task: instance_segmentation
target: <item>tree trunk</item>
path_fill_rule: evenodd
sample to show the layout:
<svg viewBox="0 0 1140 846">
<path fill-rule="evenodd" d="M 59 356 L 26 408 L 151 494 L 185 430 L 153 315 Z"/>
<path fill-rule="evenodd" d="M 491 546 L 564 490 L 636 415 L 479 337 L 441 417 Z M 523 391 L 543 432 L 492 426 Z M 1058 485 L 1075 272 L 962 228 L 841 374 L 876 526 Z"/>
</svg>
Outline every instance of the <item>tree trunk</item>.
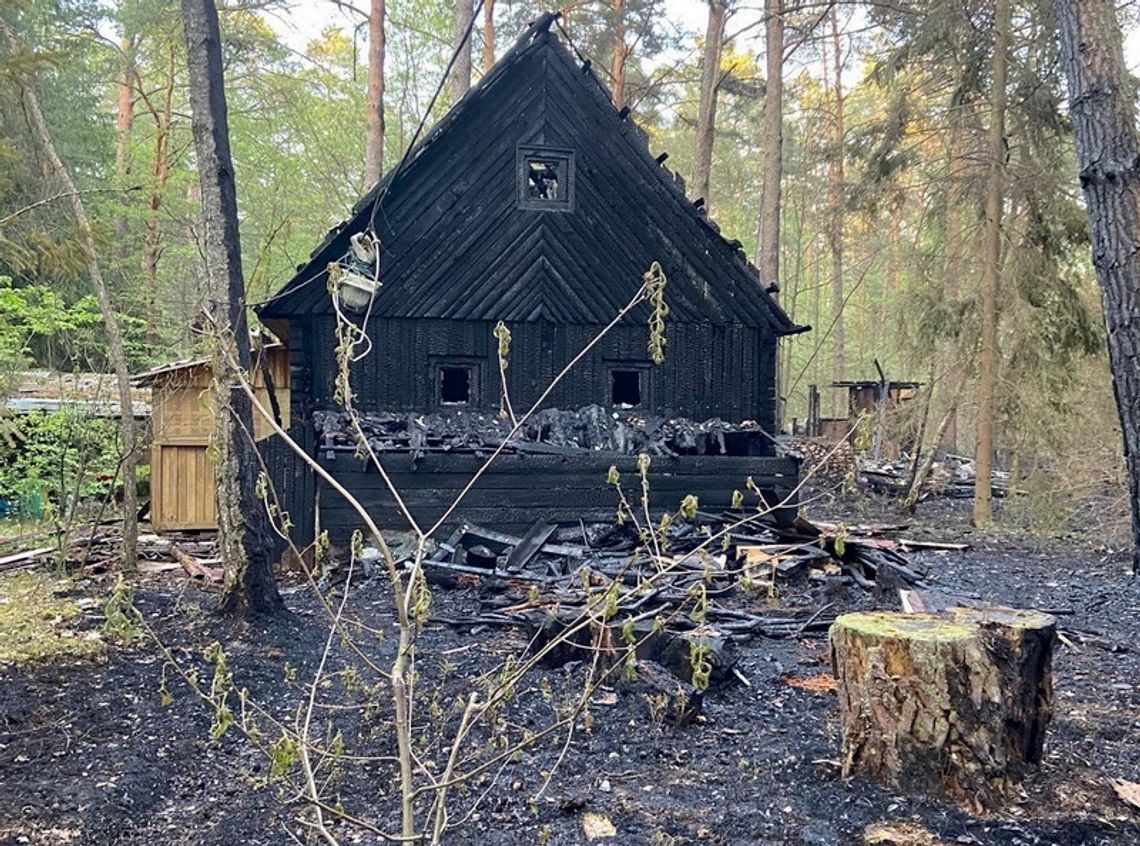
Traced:
<svg viewBox="0 0 1140 846">
<path fill-rule="evenodd" d="M 764 285 L 779 285 L 781 204 L 783 163 L 783 143 L 782 124 L 784 37 L 783 0 L 765 0 L 766 83 L 762 117 L 761 142 L 763 150 L 762 175 L 757 249 L 761 280 Z M 779 367 L 782 341 L 777 346 L 777 365 L 775 369 L 776 424 L 777 432 L 783 428 L 786 399 L 783 395 L 785 382 Z"/>
<path fill-rule="evenodd" d="M 943 299 L 949 303 L 955 302 L 960 294 L 963 259 L 963 234 L 961 208 L 963 189 L 963 168 L 967 165 L 962 146 L 963 122 L 963 105 L 952 103 L 950 113 L 949 166 L 945 226 L 945 247 L 946 251 L 943 276 Z M 958 337 L 952 336 L 945 340 L 942 372 L 938 375 L 943 384 L 952 376 L 960 386 L 960 369 L 962 365 Z M 958 397 L 956 388 L 947 411 L 949 417 L 943 437 L 950 445 L 950 449 L 956 450 L 957 439 Z M 937 441 L 936 446 L 942 445 L 942 441 Z"/>
<path fill-rule="evenodd" d="M 619 109 L 624 106 L 625 68 L 627 49 L 625 37 L 624 0 L 612 0 L 615 17 L 613 31 L 613 54 L 611 72 L 613 84 L 612 99 L 614 106 Z"/>
<path fill-rule="evenodd" d="M 115 170 L 119 189 L 124 192 L 120 197 L 121 208 L 115 219 L 114 225 L 117 258 L 122 259 L 125 254 L 129 226 L 126 210 L 128 203 L 127 185 L 130 174 L 130 150 L 134 120 L 134 89 L 136 40 L 133 33 L 125 32 L 121 42 L 122 59 L 119 73 L 116 118 Z"/>
<path fill-rule="evenodd" d="M 382 177 L 385 127 L 384 110 L 385 0 L 371 0 L 369 19 L 368 70 L 366 105 L 366 124 L 364 186 L 365 192 L 374 186 Z"/>
<path fill-rule="evenodd" d="M 993 807 L 1009 796 L 1021 776 L 1041 761 L 1046 730 L 1052 715 L 1051 657 L 1056 636 L 1056 621 L 1045 614 L 993 607 L 982 609 L 952 608 L 943 615 L 873 612 L 842 615 L 830 631 L 832 664 L 837 682 L 842 743 L 841 761 L 843 777 L 857 773 L 898 788 L 921 789 L 945 794 L 954 799 Z"/>
<path fill-rule="evenodd" d="M 175 47 L 172 39 L 168 44 L 167 63 L 167 79 L 161 111 L 153 111 L 152 115 L 155 127 L 150 196 L 144 221 L 143 252 L 144 288 L 142 293 L 144 313 L 147 321 L 147 343 L 151 350 L 157 349 L 162 342 L 158 328 L 157 289 L 157 276 L 161 250 L 158 214 L 170 171 L 169 144 L 173 115 L 173 95 L 175 87 Z"/>
<path fill-rule="evenodd" d="M 137 563 L 138 510 L 137 493 L 137 446 L 130 378 L 122 333 L 98 260 L 93 232 L 80 194 L 68 171 L 56 152 L 48 125 L 32 82 L 14 63 L 9 69 L 9 74 L 20 89 L 28 122 L 45 162 L 45 167 L 67 192 L 83 244 L 88 271 L 107 334 L 108 352 L 116 377 L 118 392 L 122 456 L 123 502 L 123 569 L 128 572 L 135 571 Z M 12 54 L 19 54 L 23 48 L 15 32 L 5 20 L 0 19 L 0 28 Z"/>
<path fill-rule="evenodd" d="M 212 295 L 211 311 L 219 347 L 214 361 L 217 408 L 217 484 L 219 543 L 225 568 L 222 612 L 246 618 L 278 611 L 283 605 L 272 576 L 267 510 L 256 494 L 260 465 L 252 435 L 254 429 L 251 403 L 240 382 L 249 379 L 252 364 L 240 252 L 235 181 L 229 142 L 220 35 L 215 0 L 182 0 L 183 29 L 186 36 L 193 130 L 202 199 L 202 222 L 205 235 L 205 254 Z"/>
<path fill-rule="evenodd" d="M 995 0 L 995 36 L 992 70 L 993 89 L 991 99 L 991 117 L 987 143 L 987 176 L 982 258 L 983 263 L 980 297 L 980 308 L 982 327 L 979 361 L 978 411 L 975 463 L 976 474 L 973 519 L 974 525 L 983 526 L 992 523 L 992 496 L 991 483 L 993 464 L 995 407 L 999 363 L 997 302 L 1000 279 L 1000 264 L 1005 148 L 1004 125 L 1006 101 L 1007 55 L 1011 18 L 1010 0 Z"/>
<path fill-rule="evenodd" d="M 483 39 L 484 43 L 483 60 L 483 72 L 485 76 L 495 65 L 495 37 L 494 10 L 495 0 L 485 0 L 483 10 Z"/>
<path fill-rule="evenodd" d="M 806 201 L 803 183 L 801 182 L 797 201 L 793 200 L 795 228 L 795 238 L 790 252 L 794 259 L 790 276 L 785 278 L 787 292 L 782 295 L 784 307 L 790 318 L 795 323 L 799 309 L 798 299 L 804 287 L 804 265 L 809 262 L 811 243 L 805 243 L 805 222 L 807 215 Z M 782 338 L 777 350 L 777 384 L 779 409 L 782 413 L 778 422 L 782 429 L 789 399 L 785 392 L 789 390 L 793 384 L 791 344 Z"/>
<path fill-rule="evenodd" d="M 877 315 L 871 317 L 870 335 L 872 355 L 878 353 L 886 325 L 888 310 L 888 303 L 900 303 L 901 283 L 901 225 L 904 194 L 900 191 L 894 191 L 890 201 L 889 253 Z M 864 283 L 864 288 L 870 287 Z"/>
<path fill-rule="evenodd" d="M 726 14 L 725 0 L 709 0 L 708 20 L 702 62 L 702 69 L 691 192 L 693 198 L 704 198 L 706 210 L 710 205 L 710 179 L 715 130 L 715 120 L 720 73 L 720 61 Z"/>
<path fill-rule="evenodd" d="M 1088 212 L 1092 244 L 1092 260 L 1101 287 L 1113 384 L 1123 437 L 1123 449 L 1130 490 L 1133 542 L 1133 573 L 1140 573 L 1140 361 L 1140 147 L 1137 137 L 1131 77 L 1124 62 L 1120 29 L 1112 5 L 1091 0 L 1057 0 L 1057 11 L 1082 188 Z"/>
<path fill-rule="evenodd" d="M 758 239 L 758 260 L 762 281 L 766 284 L 779 284 L 781 199 L 783 163 L 782 126 L 784 25 L 782 0 L 765 0 L 766 83 L 762 119 L 763 168 Z"/>
<path fill-rule="evenodd" d="M 843 381 L 845 370 L 844 302 L 844 139 L 844 97 L 842 87 L 842 67 L 843 63 L 836 8 L 832 6 L 830 13 L 833 55 L 832 122 L 831 153 L 828 172 L 829 242 L 831 253 L 831 289 L 833 329 L 832 377 L 834 381 Z M 841 391 L 834 391 L 833 417 L 845 417 L 847 410 Z"/>
<path fill-rule="evenodd" d="M 468 91 L 470 86 L 472 67 L 472 53 L 471 40 L 468 33 L 472 23 L 473 13 L 473 0 L 456 0 L 456 34 L 455 38 L 456 60 L 454 64 L 452 80 L 453 104 L 458 102 Z"/>
</svg>

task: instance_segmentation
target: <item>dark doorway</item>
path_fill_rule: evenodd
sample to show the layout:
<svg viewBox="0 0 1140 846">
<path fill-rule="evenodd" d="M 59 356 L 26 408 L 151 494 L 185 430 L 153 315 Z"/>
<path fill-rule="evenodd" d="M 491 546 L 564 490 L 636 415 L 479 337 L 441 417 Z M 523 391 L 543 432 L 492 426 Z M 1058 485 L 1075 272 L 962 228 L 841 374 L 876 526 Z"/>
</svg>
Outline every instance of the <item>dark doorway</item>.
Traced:
<svg viewBox="0 0 1140 846">
<path fill-rule="evenodd" d="M 470 404 L 472 400 L 471 368 L 459 366 L 444 366 L 440 368 L 439 386 L 441 404 Z"/>
<path fill-rule="evenodd" d="M 633 407 L 640 406 L 642 402 L 641 372 L 637 370 L 616 370 L 611 370 L 611 404 L 615 406 Z"/>
</svg>

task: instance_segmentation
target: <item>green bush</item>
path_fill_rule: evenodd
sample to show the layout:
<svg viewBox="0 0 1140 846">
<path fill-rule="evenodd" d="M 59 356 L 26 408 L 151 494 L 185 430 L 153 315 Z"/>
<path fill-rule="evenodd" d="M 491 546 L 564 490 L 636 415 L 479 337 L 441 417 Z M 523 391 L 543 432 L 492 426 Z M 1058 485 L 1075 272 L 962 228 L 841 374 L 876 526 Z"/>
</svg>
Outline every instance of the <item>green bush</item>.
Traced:
<svg viewBox="0 0 1140 846">
<path fill-rule="evenodd" d="M 62 410 L 52 413 L 33 413 L 8 420 L 4 437 L 0 444 L 0 500 L 6 500 L 29 517 L 41 517 L 47 509 L 58 509 L 78 496 L 80 500 L 107 494 L 117 472 L 120 453 L 117 422 L 111 419 L 93 417 L 81 411 Z"/>
</svg>

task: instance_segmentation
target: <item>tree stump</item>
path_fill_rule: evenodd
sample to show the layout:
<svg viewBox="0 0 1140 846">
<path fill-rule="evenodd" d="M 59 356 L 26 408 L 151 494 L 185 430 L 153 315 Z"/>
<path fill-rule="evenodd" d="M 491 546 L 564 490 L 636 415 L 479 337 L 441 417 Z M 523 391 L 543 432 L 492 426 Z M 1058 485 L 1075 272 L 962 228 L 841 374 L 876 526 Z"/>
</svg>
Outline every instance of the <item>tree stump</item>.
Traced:
<svg viewBox="0 0 1140 846">
<path fill-rule="evenodd" d="M 843 775 L 860 774 L 895 787 L 913 788 L 944 794 L 954 800 L 989 807 L 999 804 L 1028 769 L 1041 761 L 1045 731 L 1052 713 L 1051 657 L 1056 634 L 1055 620 L 1048 615 L 1003 608 L 954 608 L 941 615 L 884 612 L 847 614 L 839 617 L 830 630 L 832 664 L 838 685 Z"/>
</svg>

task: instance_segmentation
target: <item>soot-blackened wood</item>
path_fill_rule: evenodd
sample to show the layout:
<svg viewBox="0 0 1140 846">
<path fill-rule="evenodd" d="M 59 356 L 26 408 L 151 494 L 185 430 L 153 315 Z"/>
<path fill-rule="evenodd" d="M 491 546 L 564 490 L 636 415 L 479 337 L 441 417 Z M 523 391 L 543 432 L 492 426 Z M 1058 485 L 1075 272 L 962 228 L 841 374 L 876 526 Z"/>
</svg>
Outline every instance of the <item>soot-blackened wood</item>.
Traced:
<svg viewBox="0 0 1140 846">
<path fill-rule="evenodd" d="M 591 404 L 608 405 L 611 398 L 610 372 L 613 368 L 634 367 L 644 374 L 643 408 L 646 413 L 700 420 L 716 417 L 732 421 L 754 420 L 770 432 L 773 421 L 774 341 L 757 328 L 744 326 L 720 327 L 709 324 L 668 325 L 669 345 L 664 363 L 652 367 L 647 353 L 648 330 L 644 324 L 614 327 L 562 380 L 546 402 L 547 407 L 574 409 Z M 495 413 L 500 407 L 501 390 L 492 322 L 378 317 L 369 323 L 373 350 L 353 367 L 358 409 L 365 411 L 427 411 L 439 407 L 433 370 L 441 360 L 451 357 L 480 367 L 479 392 L 474 408 Z M 507 381 L 513 405 L 519 413 L 535 400 L 553 378 L 601 329 L 597 327 L 541 322 L 507 323 L 513 335 Z M 325 351 L 335 348 L 335 319 L 321 314 L 314 318 L 317 329 L 312 355 L 316 371 L 314 399 L 319 407 L 333 407 L 335 359 Z M 305 402 L 294 393 L 294 409 L 300 409 Z M 398 354 L 401 366 L 393 366 L 393 356 Z"/>
<path fill-rule="evenodd" d="M 236 189 L 229 141 L 220 34 L 215 0 L 182 0 L 182 17 L 187 50 L 193 130 L 201 190 L 206 262 L 212 290 L 212 315 L 219 338 L 220 352 L 215 358 L 215 377 L 219 385 L 219 414 L 226 415 L 219 427 L 217 469 L 219 544 L 225 566 L 222 611 L 242 618 L 278 612 L 284 607 L 271 573 L 273 545 L 264 508 L 255 491 L 261 468 L 253 438 L 253 406 L 238 379 L 249 378 L 252 368 L 238 227 Z M 234 372 L 232 357 L 241 373 Z"/>
<path fill-rule="evenodd" d="M 780 334 L 797 330 L 760 286 L 757 271 L 697 213 L 672 175 L 654 161 L 637 126 L 618 115 L 594 77 L 576 64 L 567 47 L 548 31 L 534 32 L 510 52 L 412 153 L 396 179 L 390 174 L 354 208 L 354 217 L 328 237 L 285 290 L 260 312 L 268 318 L 329 309 L 322 276 L 327 263 L 346 254 L 349 237 L 374 221 L 385 247 L 384 286 L 376 300 L 376 314 L 393 317 L 430 316 L 465 319 L 533 319 L 544 312 L 562 322 L 595 323 L 606 320 L 633 294 L 648 263 L 659 259 L 669 277 L 672 319 L 684 322 L 744 323 Z M 575 201 L 571 213 L 555 213 L 521 208 L 516 199 L 517 149 L 530 144 L 568 148 L 575 154 Z"/>
<path fill-rule="evenodd" d="M 994 806 L 1010 796 L 1019 779 L 1041 760 L 1046 729 L 1052 716 L 1051 658 L 1057 630 L 1053 618 L 1041 613 L 998 608 L 974 609 L 954 608 L 941 615 L 882 612 L 839 616 L 831 628 L 831 656 L 838 685 L 839 717 L 843 735 L 841 760 L 843 776 L 862 775 L 895 787 L 939 793 L 974 806 Z"/>
<path fill-rule="evenodd" d="M 272 558 L 279 561 L 289 549 L 290 541 L 302 554 L 314 539 L 314 475 L 310 466 L 285 444 L 284 439 L 277 435 L 272 435 L 257 444 L 268 476 L 275 502 L 279 510 L 277 517 L 279 528 L 284 531 L 284 522 L 287 517 L 288 525 L 288 541 L 277 532 L 273 533 Z M 288 433 L 297 443 L 304 445 L 306 440 L 303 424 L 292 426 Z"/>
<path fill-rule="evenodd" d="M 778 336 L 799 331 L 765 291 L 756 269 L 684 195 L 683 183 L 653 158 L 644 132 L 614 108 L 604 88 L 548 27 L 553 16 L 544 16 L 407 157 L 406 167 L 385 177 L 326 238 L 288 285 L 259 311 L 263 319 L 302 339 L 290 351 L 305 351 L 294 372 L 294 407 L 310 433 L 312 411 L 334 407 L 335 321 L 325 281 L 327 265 L 347 255 L 352 234 L 371 229 L 383 245 L 381 282 L 367 329 L 373 351 L 353 369 L 356 407 L 366 412 L 433 412 L 441 407 L 439 368 L 449 357 L 476 368 L 477 390 L 467 409 L 497 414 L 502 400 L 494 328 L 501 319 L 512 331 L 507 387 L 516 412 L 529 407 L 574 356 L 590 344 L 639 289 L 647 267 L 659 261 L 667 277 L 667 354 L 662 366 L 649 364 L 646 302 L 638 305 L 562 379 L 545 402 L 547 408 L 612 405 L 611 370 L 635 368 L 641 375 L 641 413 L 652 416 L 755 421 L 770 432 L 775 424 L 775 355 Z M 598 477 L 588 479 L 567 466 L 553 469 L 525 457 L 529 484 L 513 488 L 496 468 L 474 491 L 459 514 L 494 524 L 530 525 L 535 519 L 610 519 L 616 506 Z M 573 201 L 554 210 L 520 202 L 518 177 L 527 147 L 553 147 L 570 157 Z M 684 481 L 661 480 L 653 490 L 671 510 L 685 493 L 695 493 L 709 506 L 727 505 L 748 474 L 727 465 L 705 473 L 692 464 Z M 435 478 L 423 469 L 397 470 L 420 522 L 435 519 L 465 482 L 463 462 L 447 458 L 452 470 Z M 385 490 L 349 468 L 347 482 L 384 521 L 400 519 Z M 336 497 L 326 496 L 316 526 L 350 529 L 356 518 Z M 795 486 L 795 472 L 772 481 L 770 492 L 782 498 Z M 771 455 L 767 440 L 748 450 Z"/>
<path fill-rule="evenodd" d="M 469 492 L 453 516 L 454 521 L 525 531 L 538 519 L 550 522 L 615 521 L 618 496 L 605 482 L 609 465 L 616 465 L 630 485 L 638 485 L 635 456 L 609 456 L 593 453 L 577 456 L 510 455 L 501 457 Z M 771 503 L 787 502 L 773 517 L 778 521 L 790 522 L 796 511 L 796 464 L 788 459 L 723 456 L 695 456 L 673 459 L 655 458 L 649 475 L 653 514 L 676 511 L 686 494 L 697 495 L 702 511 L 714 512 L 730 508 L 733 490 L 740 490 L 753 502 L 745 484 L 750 475 Z M 408 455 L 386 455 L 382 458 L 387 473 L 418 522 L 425 527 L 441 517 L 485 459 L 471 455 L 435 454 L 426 456 L 413 465 Z M 361 501 L 381 528 L 403 529 L 408 527 L 380 475 L 350 453 L 337 452 L 331 460 L 325 452 L 318 457 L 324 467 Z M 341 545 L 359 525 L 359 516 L 342 498 L 326 487 L 321 494 L 320 524 L 334 542 Z M 640 488 L 625 493 L 636 500 L 640 495 Z"/>
<path fill-rule="evenodd" d="M 1134 85 L 1124 60 L 1121 35 L 1114 5 L 1100 0 L 1056 0 L 1060 39 L 1070 99 L 1070 111 L 1076 142 L 1080 174 L 1092 239 L 1092 260 L 1101 286 L 1114 390 L 1122 429 L 1124 453 L 1129 478 L 1133 543 L 1133 573 L 1140 573 L 1140 142 L 1137 138 Z"/>
</svg>

